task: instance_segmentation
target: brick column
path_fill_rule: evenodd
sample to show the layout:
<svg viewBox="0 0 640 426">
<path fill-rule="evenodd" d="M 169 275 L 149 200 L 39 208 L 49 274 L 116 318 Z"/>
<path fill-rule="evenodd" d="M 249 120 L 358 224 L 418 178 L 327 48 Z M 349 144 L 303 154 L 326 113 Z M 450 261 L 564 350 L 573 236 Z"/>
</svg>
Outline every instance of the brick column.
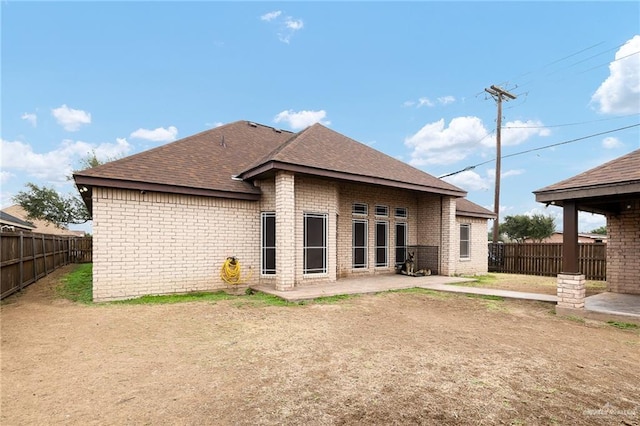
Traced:
<svg viewBox="0 0 640 426">
<path fill-rule="evenodd" d="M 557 293 L 558 301 L 556 311 L 559 313 L 564 310 L 584 309 L 585 303 L 585 295 L 586 289 L 585 282 L 585 275 L 577 273 L 576 274 L 566 273 L 557 275 Z"/>
<path fill-rule="evenodd" d="M 282 291 L 294 289 L 295 281 L 296 260 L 295 245 L 295 178 L 293 173 L 282 171 L 276 173 L 275 184 L 276 226 L 276 290 Z"/>
<path fill-rule="evenodd" d="M 439 272 L 440 275 L 448 275 L 450 276 L 455 274 L 455 264 L 459 255 L 459 238 L 458 229 L 456 225 L 456 205 L 455 198 L 451 197 L 442 197 L 441 216 L 442 247 L 440 247 L 441 259 L 441 269 Z"/>
</svg>

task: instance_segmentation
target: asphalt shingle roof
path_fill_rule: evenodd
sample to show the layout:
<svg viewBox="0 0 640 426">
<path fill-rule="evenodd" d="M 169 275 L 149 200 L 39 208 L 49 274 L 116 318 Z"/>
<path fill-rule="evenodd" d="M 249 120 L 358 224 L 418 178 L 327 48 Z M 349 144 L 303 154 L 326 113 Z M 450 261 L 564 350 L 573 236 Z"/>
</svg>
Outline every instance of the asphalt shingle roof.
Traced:
<svg viewBox="0 0 640 426">
<path fill-rule="evenodd" d="M 612 185 L 637 182 L 640 182 L 640 148 L 630 153 L 560 182 L 548 186 L 533 192 L 542 193 L 575 189 L 583 189 L 589 187 Z"/>
<path fill-rule="evenodd" d="M 456 214 L 461 216 L 480 217 L 491 218 L 495 218 L 495 213 L 483 207 L 464 198 L 457 198 L 456 201 Z"/>
<path fill-rule="evenodd" d="M 406 182 L 425 192 L 445 193 L 458 196 L 467 195 L 463 190 L 319 124 L 315 124 L 297 134 L 246 121 L 239 121 L 196 134 L 162 146 L 73 174 L 77 184 L 99 184 L 126 188 L 132 183 L 163 185 L 168 188 L 186 188 L 242 194 L 260 195 L 260 190 L 250 182 L 231 178 L 255 170 L 266 163 L 290 164 L 305 168 L 305 172 L 312 174 L 327 171 L 340 173 L 356 181 L 363 177 L 378 179 L 382 185 L 392 185 L 396 182 Z"/>
<path fill-rule="evenodd" d="M 320 124 L 314 124 L 296 135 L 265 157 L 257 161 L 251 166 L 246 174 L 252 176 L 251 170 L 259 170 L 262 165 L 272 162 L 283 164 L 289 164 L 307 168 L 311 170 L 335 172 L 350 176 L 350 180 L 356 180 L 360 177 L 372 178 L 386 180 L 388 185 L 395 182 L 408 183 L 435 192 L 453 192 L 461 196 L 466 195 L 465 191 L 459 188 L 383 153 L 343 135 Z"/>
</svg>

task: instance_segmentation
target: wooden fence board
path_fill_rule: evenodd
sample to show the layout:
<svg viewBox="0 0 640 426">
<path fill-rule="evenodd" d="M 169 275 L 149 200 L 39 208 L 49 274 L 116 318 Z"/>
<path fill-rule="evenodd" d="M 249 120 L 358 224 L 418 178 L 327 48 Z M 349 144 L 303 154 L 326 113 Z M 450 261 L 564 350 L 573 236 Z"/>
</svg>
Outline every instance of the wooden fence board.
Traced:
<svg viewBox="0 0 640 426">
<path fill-rule="evenodd" d="M 562 243 L 489 243 L 488 271 L 493 272 L 499 272 L 531 275 L 554 276 L 562 272 L 562 265 L 563 247 Z M 606 243 L 579 243 L 579 268 L 588 280 L 606 280 Z"/>
<path fill-rule="evenodd" d="M 39 234 L 27 232 L 1 232 L 0 237 L 0 300 L 20 290 L 64 265 L 71 263 L 92 262 L 92 237 L 74 237 Z"/>
</svg>

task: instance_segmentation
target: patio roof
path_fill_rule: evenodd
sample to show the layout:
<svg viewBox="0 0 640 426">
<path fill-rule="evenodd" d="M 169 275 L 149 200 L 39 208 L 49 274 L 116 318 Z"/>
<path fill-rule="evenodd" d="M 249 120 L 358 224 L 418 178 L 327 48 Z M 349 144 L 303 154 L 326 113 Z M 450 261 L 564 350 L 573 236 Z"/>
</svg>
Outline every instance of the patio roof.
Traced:
<svg viewBox="0 0 640 426">
<path fill-rule="evenodd" d="M 548 204 L 563 206 L 568 201 L 575 202 L 578 210 L 602 214 L 616 214 L 627 208 L 627 201 L 640 198 L 640 148 L 618 158 L 570 178 L 535 191 L 536 201 Z"/>
</svg>

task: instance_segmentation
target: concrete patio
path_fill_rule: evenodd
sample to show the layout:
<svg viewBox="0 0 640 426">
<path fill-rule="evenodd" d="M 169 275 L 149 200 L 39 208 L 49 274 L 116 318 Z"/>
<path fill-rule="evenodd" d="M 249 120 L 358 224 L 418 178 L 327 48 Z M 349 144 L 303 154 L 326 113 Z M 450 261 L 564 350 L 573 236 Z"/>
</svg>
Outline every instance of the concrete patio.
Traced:
<svg viewBox="0 0 640 426">
<path fill-rule="evenodd" d="M 420 277 L 412 277 L 394 274 L 361 277 L 341 279 L 335 283 L 319 284 L 298 287 L 288 291 L 278 291 L 269 286 L 251 286 L 254 290 L 273 295 L 292 302 L 296 302 L 324 297 L 341 295 L 375 293 L 413 288 L 421 288 L 431 290 L 464 294 L 494 296 L 513 299 L 539 301 L 557 304 L 557 296 L 546 294 L 532 293 L 477 287 L 470 287 L 458 285 L 467 282 L 475 282 L 473 278 L 441 276 L 436 275 Z M 622 294 L 607 292 L 585 298 L 585 309 L 579 310 L 572 310 L 571 314 L 601 321 L 617 321 L 635 323 L 640 325 L 640 295 Z"/>
<path fill-rule="evenodd" d="M 453 284 L 477 281 L 472 278 L 441 276 L 437 275 L 418 277 L 412 277 L 396 274 L 387 274 L 362 277 L 341 279 L 335 283 L 321 284 L 297 287 L 288 291 L 278 291 L 268 286 L 251 286 L 254 290 L 277 296 L 285 300 L 294 302 L 338 295 L 374 293 L 412 288 L 422 288 L 431 290 L 467 294 L 476 294 L 518 299 L 542 301 L 556 303 L 558 297 L 551 295 L 472 287 L 467 287 Z"/>
</svg>

